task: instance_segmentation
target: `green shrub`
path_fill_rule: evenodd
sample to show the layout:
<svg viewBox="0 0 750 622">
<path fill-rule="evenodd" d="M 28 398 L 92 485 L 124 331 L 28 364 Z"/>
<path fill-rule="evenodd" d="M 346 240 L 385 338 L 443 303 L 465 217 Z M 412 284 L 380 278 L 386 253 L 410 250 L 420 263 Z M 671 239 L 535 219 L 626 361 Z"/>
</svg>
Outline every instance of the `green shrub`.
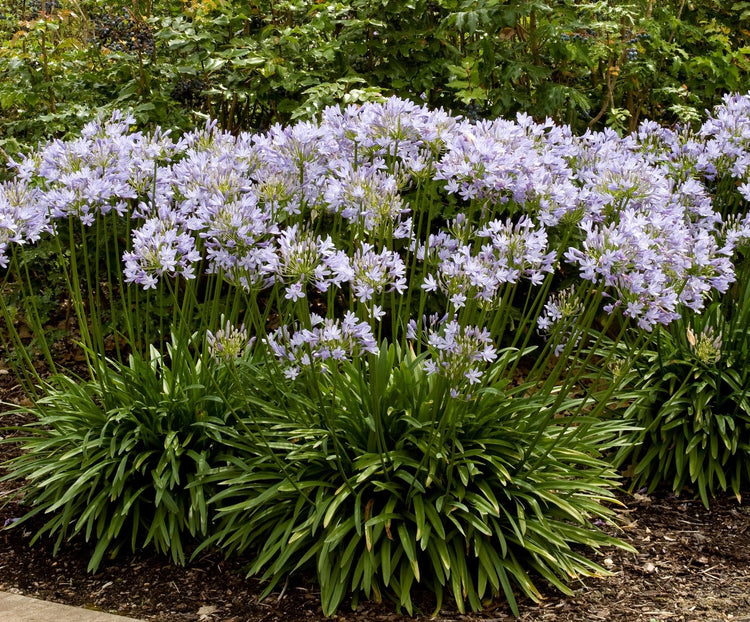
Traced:
<svg viewBox="0 0 750 622">
<path fill-rule="evenodd" d="M 94 380 L 87 381 L 60 374 L 50 379 L 43 395 L 29 411 L 39 419 L 21 430 L 25 435 L 12 438 L 24 452 L 4 465 L 8 472 L 5 478 L 22 482 L 16 494 L 30 509 L 15 525 L 24 524 L 33 517 L 44 517 L 45 523 L 35 532 L 34 541 L 45 535 L 55 536 L 55 552 L 65 540 L 79 535 L 96 544 L 88 569 L 96 571 L 106 553 L 113 555 L 126 544 L 134 549 L 151 544 L 179 564 L 185 560 L 184 543 L 206 535 L 211 520 L 206 500 L 214 493 L 204 485 L 204 475 L 220 463 L 232 430 L 226 395 L 230 394 L 231 376 L 213 363 L 188 352 L 188 343 L 176 341 L 168 345 L 166 355 L 153 350 L 149 359 L 131 355 L 129 364 L 101 362 Z"/>
<path fill-rule="evenodd" d="M 607 574 L 585 555 L 585 548 L 626 545 L 605 534 L 593 520 L 613 518 L 615 472 L 599 456 L 619 424 L 607 426 L 586 415 L 595 402 L 560 397 L 529 381 L 516 386 L 509 382 L 521 353 L 510 349 L 503 352 L 493 380 L 470 397 L 451 397 L 444 381 L 425 372 L 423 358 L 383 345 L 366 372 L 352 363 L 331 369 L 325 380 L 297 382 L 282 405 L 252 390 L 246 395 L 255 413 L 263 413 L 273 454 L 259 454 L 257 444 L 250 443 L 210 477 L 220 490 L 210 501 L 220 520 L 210 541 L 229 553 L 256 552 L 248 573 L 269 580 L 268 592 L 290 572 L 315 566 L 325 615 L 333 614 L 347 595 L 378 599 L 389 596 L 411 613 L 415 585 L 427 586 L 437 597 L 437 612 L 447 591 L 460 608 L 481 609 L 483 598 L 503 596 L 518 615 L 514 590 L 539 600 L 536 575 L 570 594 L 565 582 L 574 576 Z M 273 385 L 278 379 L 256 367 L 256 387 Z"/>
<path fill-rule="evenodd" d="M 750 321 L 750 282 L 745 280 L 738 285 L 742 292 L 738 300 L 728 296 L 701 315 L 693 314 L 667 328 L 660 329 L 650 350 L 644 351 L 634 364 L 630 382 L 640 395 L 625 411 L 625 420 L 641 426 L 642 430 L 629 436 L 614 458 L 617 466 L 629 465 L 632 470 L 632 488 L 647 487 L 650 492 L 661 485 L 670 486 L 675 493 L 694 486 L 707 508 L 711 495 L 730 489 L 739 499 L 750 480 L 750 336 L 747 329 Z"/>
</svg>

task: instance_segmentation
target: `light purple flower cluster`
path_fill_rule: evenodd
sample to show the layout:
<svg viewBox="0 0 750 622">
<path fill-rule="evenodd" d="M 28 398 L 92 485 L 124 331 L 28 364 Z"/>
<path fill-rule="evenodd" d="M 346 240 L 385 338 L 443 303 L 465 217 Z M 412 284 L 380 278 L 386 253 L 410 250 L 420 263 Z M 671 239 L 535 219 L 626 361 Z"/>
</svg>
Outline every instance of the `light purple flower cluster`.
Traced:
<svg viewBox="0 0 750 622">
<path fill-rule="evenodd" d="M 549 121 L 538 125 L 525 115 L 519 115 L 517 121 L 498 120 L 475 123 L 463 122 L 447 141 L 446 154 L 438 163 L 435 179 L 445 181 L 446 192 L 460 196 L 465 201 L 473 201 L 481 205 L 481 213 L 476 215 L 481 222 L 483 214 L 492 219 L 499 213 L 514 213 L 520 211 L 534 217 L 544 226 L 555 226 L 569 213 L 575 211 L 580 204 L 579 191 L 567 162 L 575 150 L 570 134 Z"/>
<path fill-rule="evenodd" d="M 670 176 L 668 167 L 648 163 L 632 147 L 632 143 L 605 132 L 579 138 L 579 155 L 575 163 L 577 176 L 588 189 L 587 208 L 579 225 L 581 243 L 568 248 L 564 256 L 568 262 L 578 266 L 582 277 L 606 288 L 612 299 L 606 310 L 621 306 L 625 315 L 636 319 L 640 327 L 649 330 L 658 323 L 666 324 L 679 317 L 681 304 L 699 312 L 710 289 L 725 291 L 734 278 L 730 257 L 732 249 L 719 243 L 717 236 L 720 217 L 713 209 L 705 188 L 692 177 L 680 182 Z"/>
<path fill-rule="evenodd" d="M 85 125 L 79 138 L 67 141 L 56 140 L 17 165 L 20 175 L 27 178 L 33 172 L 36 178 L 44 182 L 46 208 L 52 218 L 78 217 L 85 225 L 91 225 L 98 214 L 105 214 L 112 210 L 122 215 L 127 211 L 129 202 L 150 191 L 153 184 L 154 170 L 158 162 L 169 162 L 174 146 L 167 133 L 158 130 L 149 136 L 130 131 L 136 119 L 115 111 L 109 119 L 99 118 Z"/>
<path fill-rule="evenodd" d="M 570 276 L 571 266 L 609 296 L 608 312 L 618 308 L 647 330 L 678 317 L 683 307 L 700 310 L 711 290 L 725 291 L 734 278 L 731 257 L 736 243 L 747 238 L 748 218 L 724 226 L 712 202 L 710 182 L 727 169 L 739 183 L 738 197 L 749 198 L 750 95 L 728 97 L 696 136 L 643 123 L 636 135 L 622 139 L 610 131 L 573 136 L 569 129 L 521 115 L 516 119 L 470 123 L 445 112 L 394 98 L 383 103 L 324 110 L 320 121 L 273 127 L 266 133 L 231 135 L 210 123 L 175 140 L 161 130 L 147 135 L 132 130 L 133 119 L 118 113 L 87 125 L 79 139 L 53 142 L 15 165 L 17 179 L 0 187 L 0 265 L 6 265 L 8 244 L 34 241 L 60 218 L 74 217 L 89 225 L 100 218 L 132 217 L 131 244 L 123 256 L 125 281 L 153 289 L 161 278 L 194 278 L 203 270 L 255 295 L 262 289 L 278 288 L 273 304 L 297 308 L 326 291 L 331 313 L 348 308 L 373 323 L 385 315 L 386 294 L 431 296 L 430 309 L 463 314 L 460 321 L 471 324 L 470 310 L 500 310 L 510 287 L 523 280 L 538 287 L 559 268 Z M 341 320 L 323 319 L 292 334 L 280 332 L 267 342 L 280 356 L 298 367 L 305 351 L 310 362 L 358 349 L 370 351 L 362 326 L 348 315 Z M 446 353 L 464 338 L 479 347 L 485 335 L 444 329 L 432 349 Z M 344 346 L 320 346 L 338 329 Z M 394 318 L 393 329 L 400 331 L 409 318 Z"/>
<path fill-rule="evenodd" d="M 393 97 L 381 104 L 368 103 L 361 106 L 349 106 L 343 112 L 333 106 L 323 112 L 322 123 L 343 149 L 352 155 L 355 163 L 371 161 L 378 158 L 383 160 L 400 161 L 402 170 L 405 174 L 429 175 L 437 158 L 444 150 L 446 145 L 456 133 L 460 120 L 441 110 L 432 110 L 409 101 Z"/>
<path fill-rule="evenodd" d="M 227 199 L 218 195 L 196 206 L 194 213 L 188 220 L 188 228 L 198 232 L 198 237 L 203 239 L 209 273 L 220 273 L 230 282 L 247 290 L 268 285 L 267 265 L 275 263 L 275 252 L 274 241 L 279 232 L 278 226 L 272 219 L 269 213 L 258 205 L 258 196 L 251 191 Z"/>
<path fill-rule="evenodd" d="M 316 314 L 311 315 L 311 329 L 301 328 L 292 333 L 285 327 L 281 327 L 269 335 L 265 341 L 271 351 L 284 366 L 284 374 L 292 380 L 299 375 L 302 369 L 314 369 L 325 372 L 337 361 L 351 360 L 367 353 L 374 354 L 378 353 L 378 347 L 369 324 L 358 320 L 352 312 L 346 312 L 342 320 L 324 318 Z"/>
<path fill-rule="evenodd" d="M 171 277 L 180 276 L 189 279 L 195 278 L 194 264 L 202 257 L 195 246 L 195 240 L 189 233 L 183 230 L 176 223 L 156 218 L 151 218 L 133 234 L 132 251 L 126 252 L 123 257 L 125 266 L 123 272 L 127 281 L 139 284 L 145 289 L 155 288 L 160 278 L 166 275 Z"/>
<path fill-rule="evenodd" d="M 498 304 L 503 285 L 517 282 L 524 277 L 537 286 L 543 281 L 545 274 L 553 272 L 557 252 L 548 251 L 546 229 L 524 216 L 516 224 L 509 220 L 492 220 L 480 229 L 474 229 L 464 216 L 459 216 L 453 224 L 453 235 L 444 232 L 430 237 L 429 247 L 420 253 L 428 263 L 436 263 L 436 271 L 425 277 L 422 287 L 427 292 L 442 291 L 456 310 L 464 307 L 469 299 L 479 300 L 484 306 Z"/>
<path fill-rule="evenodd" d="M 729 94 L 724 96 L 722 105 L 716 107 L 702 127 L 699 134 L 705 147 L 705 152 L 712 161 L 717 170 L 726 170 L 733 178 L 747 181 L 750 177 L 750 95 Z"/>
<path fill-rule="evenodd" d="M 22 179 L 16 179 L 0 184 L 0 267 L 4 268 L 8 267 L 8 248 L 10 244 L 24 244 L 36 242 L 43 233 L 50 230 L 51 226 L 47 212 L 40 208 L 41 193 L 36 189 L 29 186 L 28 182 Z"/>
<path fill-rule="evenodd" d="M 548 250 L 548 236 L 544 226 L 535 224 L 529 217 L 522 216 L 518 222 L 494 220 L 490 222 L 477 232 L 478 237 L 487 239 L 489 243 L 482 246 L 479 255 L 496 270 L 496 278 L 499 283 L 514 283 L 524 277 L 535 285 L 540 285 L 544 278 L 544 274 L 553 272 L 557 253 Z"/>
<path fill-rule="evenodd" d="M 386 249 L 376 252 L 371 244 L 364 244 L 354 252 L 351 262 L 352 275 L 351 280 L 353 293 L 360 302 L 365 303 L 372 300 L 376 295 L 395 291 L 402 295 L 407 289 L 406 268 L 403 260 L 396 252 Z"/>
<path fill-rule="evenodd" d="M 716 186 L 725 177 L 740 181 L 740 186 L 735 188 L 744 199 L 748 200 L 748 184 L 750 180 L 750 95 L 726 94 L 723 99 L 723 103 L 708 113 L 708 117 L 696 133 L 685 127 L 677 131 L 660 127 L 654 122 L 643 122 L 636 133 L 626 139 L 634 151 L 654 165 L 664 167 L 672 178 L 683 181 L 691 177 L 708 184 L 714 194 L 721 194 L 723 189 Z M 722 209 L 728 197 L 714 196 Z"/>
<path fill-rule="evenodd" d="M 497 352 L 490 334 L 486 329 L 474 326 L 462 326 L 454 319 L 431 331 L 426 335 L 429 356 L 425 361 L 425 369 L 428 375 L 436 374 L 448 380 L 451 387 L 451 394 L 454 398 L 459 396 L 466 387 L 480 383 L 483 373 L 482 368 L 497 359 Z"/>
<path fill-rule="evenodd" d="M 364 232 L 381 235 L 385 232 L 394 232 L 394 238 L 404 238 L 409 234 L 408 223 L 403 217 L 409 213 L 400 195 L 396 176 L 382 171 L 385 165 L 380 159 L 370 164 L 354 167 L 351 162 L 343 162 L 335 168 L 331 170 L 331 174 L 326 181 L 324 199 L 330 211 L 340 215 L 349 222 L 361 225 Z"/>
<path fill-rule="evenodd" d="M 349 260 L 342 251 L 336 249 L 330 236 L 317 236 L 294 225 L 280 233 L 278 239 L 277 254 L 273 256 L 274 260 L 264 268 L 286 287 L 285 298 L 295 301 L 306 297 L 306 285 L 313 284 L 322 293 L 332 285 L 338 286 L 350 276 Z"/>
<path fill-rule="evenodd" d="M 700 178 L 713 179 L 716 174 L 716 169 L 706 150 L 706 145 L 687 127 L 674 129 L 662 127 L 655 122 L 645 120 L 639 126 L 637 131 L 623 139 L 623 143 L 647 163 L 652 166 L 664 168 L 669 177 L 681 182 L 691 178 Z"/>
</svg>

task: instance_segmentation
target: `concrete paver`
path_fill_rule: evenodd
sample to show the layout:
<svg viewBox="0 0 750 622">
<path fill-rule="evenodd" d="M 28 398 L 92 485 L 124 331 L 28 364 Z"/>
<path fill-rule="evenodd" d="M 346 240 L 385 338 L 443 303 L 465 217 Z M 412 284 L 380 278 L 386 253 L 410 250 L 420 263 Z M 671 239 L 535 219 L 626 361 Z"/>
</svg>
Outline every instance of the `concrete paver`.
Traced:
<svg viewBox="0 0 750 622">
<path fill-rule="evenodd" d="M 12 593 L 0 592 L 0 621 L 5 622 L 133 622 L 133 619 L 121 616 L 44 601 Z"/>
</svg>

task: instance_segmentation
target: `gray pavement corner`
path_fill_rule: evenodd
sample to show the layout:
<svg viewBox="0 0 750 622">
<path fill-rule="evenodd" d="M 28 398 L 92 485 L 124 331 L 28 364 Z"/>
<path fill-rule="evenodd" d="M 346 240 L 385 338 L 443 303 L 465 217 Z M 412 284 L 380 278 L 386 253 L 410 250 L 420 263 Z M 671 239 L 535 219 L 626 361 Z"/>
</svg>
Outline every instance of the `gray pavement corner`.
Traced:
<svg viewBox="0 0 750 622">
<path fill-rule="evenodd" d="M 134 619 L 98 611 L 64 605 L 6 592 L 0 592 L 0 621 L 7 622 L 133 622 Z"/>
</svg>

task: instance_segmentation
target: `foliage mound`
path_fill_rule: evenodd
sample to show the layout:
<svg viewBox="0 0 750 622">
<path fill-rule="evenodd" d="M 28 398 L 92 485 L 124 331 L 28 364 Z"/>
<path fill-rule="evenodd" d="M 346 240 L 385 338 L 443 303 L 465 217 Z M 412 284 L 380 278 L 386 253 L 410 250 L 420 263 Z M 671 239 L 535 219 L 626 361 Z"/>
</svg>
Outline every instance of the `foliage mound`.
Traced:
<svg viewBox="0 0 750 622">
<path fill-rule="evenodd" d="M 322 395 L 306 395 L 304 385 L 295 386 L 280 417 L 279 404 L 251 395 L 249 400 L 273 425 L 274 462 L 251 445 L 211 477 L 220 490 L 213 500 L 219 520 L 210 542 L 229 552 L 258 551 L 248 571 L 269 580 L 268 592 L 291 572 L 316 564 L 324 614 L 333 614 L 346 595 L 378 599 L 389 596 L 412 613 L 412 588 L 421 583 L 437 595 L 437 612 L 447 591 L 463 611 L 466 604 L 478 611 L 487 597 L 503 596 L 518 615 L 514 588 L 535 599 L 541 598 L 530 572 L 569 593 L 564 583 L 571 576 L 607 574 L 605 570 L 581 554 L 581 547 L 624 546 L 600 530 L 593 520 L 613 518 L 615 472 L 599 456 L 622 426 L 604 424 L 593 416 L 561 417 L 580 408 L 580 399 L 559 400 L 531 382 L 512 387 L 506 370 L 520 354 L 511 350 L 504 352 L 496 381 L 487 383 L 470 401 L 454 401 L 446 396 L 440 380 L 426 374 L 419 358 L 384 346 L 366 371 L 346 364 L 321 386 Z"/>
<path fill-rule="evenodd" d="M 233 379 L 192 356 L 185 342 L 167 344 L 165 355 L 153 350 L 147 358 L 131 354 L 128 364 L 101 360 L 91 381 L 59 374 L 45 383 L 43 396 L 30 409 L 39 420 L 20 431 L 25 435 L 8 439 L 21 444 L 25 451 L 5 465 L 9 472 L 5 479 L 15 478 L 24 482 L 19 494 L 30 510 L 18 521 L 19 525 L 38 515 L 47 521 L 37 531 L 32 542 L 47 534 L 55 538 L 55 552 L 65 540 L 79 535 L 96 544 L 88 568 L 95 572 L 105 554 L 115 555 L 124 545 L 134 550 L 150 544 L 179 563 L 185 562 L 185 545 L 207 535 L 210 522 L 207 500 L 214 492 L 203 483 L 210 469 L 220 464 L 232 428 L 227 403 Z"/>
</svg>

